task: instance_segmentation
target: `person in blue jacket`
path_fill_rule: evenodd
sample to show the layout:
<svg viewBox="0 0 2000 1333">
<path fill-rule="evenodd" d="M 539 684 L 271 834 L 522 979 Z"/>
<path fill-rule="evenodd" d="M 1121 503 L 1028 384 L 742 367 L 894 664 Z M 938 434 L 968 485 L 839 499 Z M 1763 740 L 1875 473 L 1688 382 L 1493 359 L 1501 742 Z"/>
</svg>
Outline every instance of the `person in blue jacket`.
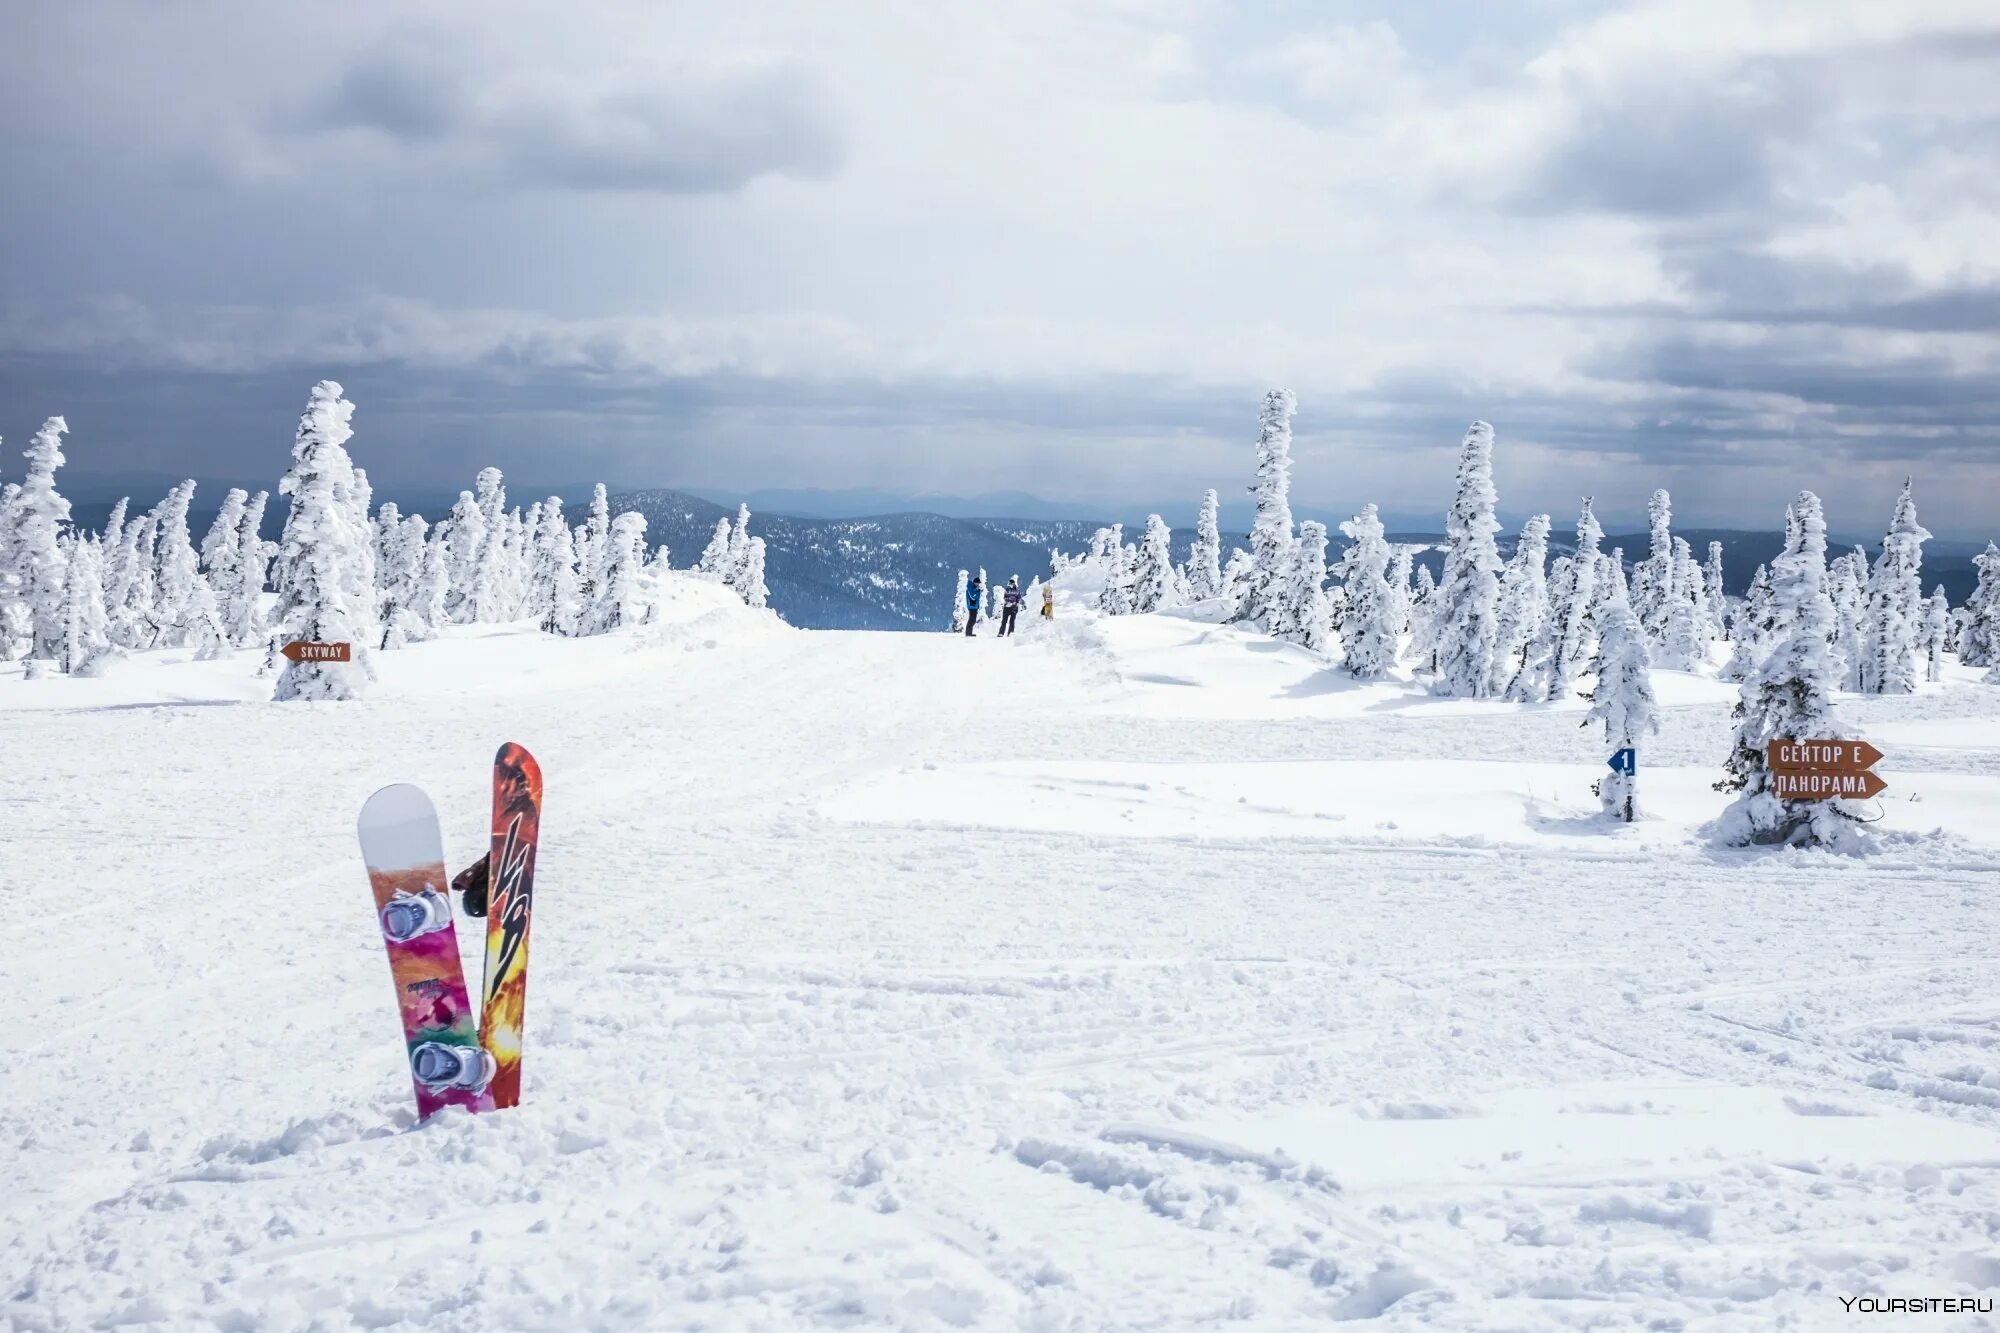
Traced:
<svg viewBox="0 0 2000 1333">
<path fill-rule="evenodd" d="M 967 597 L 966 636 L 970 637 L 974 636 L 984 595 L 983 581 L 976 574 L 968 584 Z"/>
</svg>

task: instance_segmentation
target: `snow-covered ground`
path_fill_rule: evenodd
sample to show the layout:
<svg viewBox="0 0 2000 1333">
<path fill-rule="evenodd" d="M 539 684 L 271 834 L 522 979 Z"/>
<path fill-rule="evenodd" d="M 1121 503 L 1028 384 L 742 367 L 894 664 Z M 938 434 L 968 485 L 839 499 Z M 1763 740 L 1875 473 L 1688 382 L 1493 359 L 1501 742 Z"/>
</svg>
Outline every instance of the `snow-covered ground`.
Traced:
<svg viewBox="0 0 2000 1333">
<path fill-rule="evenodd" d="M 1911 698 L 1842 702 L 1885 752 L 1880 851 L 1863 858 L 1709 848 L 1731 690 L 1699 675 L 1658 675 L 1665 730 L 1641 754 L 1641 824 L 1600 823 L 1588 788 L 1604 761 L 1580 707 L 1439 702 L 1400 682 L 1356 687 L 1285 646 L 1181 617 L 1032 622 L 1018 639 L 790 631 L 699 584 L 682 590 L 661 626 L 583 641 L 491 628 L 382 656 L 379 690 L 357 704 L 274 705 L 249 653 L 216 664 L 145 655 L 100 680 L 0 678 L 0 1211 L 0 1326 L 343 1329 L 1312 1327 L 1336 1318 L 1452 1328 L 1836 1328 L 1858 1320 L 1840 1297 L 1992 1294 L 2000 1274 L 2000 959 L 1992 945 L 2000 864 L 2000 692 L 1964 672 Z M 455 866 L 478 854 L 492 750 L 512 738 L 537 752 L 548 780 L 527 1025 L 525 1106 L 415 1126 L 394 1008 L 351 824 L 369 791 L 400 779 L 432 791 Z"/>
</svg>

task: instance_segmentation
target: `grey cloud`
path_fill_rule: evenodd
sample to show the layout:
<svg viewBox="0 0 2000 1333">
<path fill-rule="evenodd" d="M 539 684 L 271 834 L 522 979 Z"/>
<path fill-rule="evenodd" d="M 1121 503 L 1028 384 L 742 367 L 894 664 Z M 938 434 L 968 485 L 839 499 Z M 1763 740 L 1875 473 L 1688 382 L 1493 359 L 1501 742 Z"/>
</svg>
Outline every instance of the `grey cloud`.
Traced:
<svg viewBox="0 0 2000 1333">
<path fill-rule="evenodd" d="M 1764 205 L 1772 199 L 1784 149 L 1811 130 L 1825 101 L 1820 94 L 1821 71 L 1807 64 L 1765 60 L 1747 64 L 1723 81 L 1695 83 L 1664 76 L 1657 81 L 1577 91 L 1566 134 L 1550 144 L 1512 199 L 1516 207 L 1529 212 L 1600 210 L 1662 219 Z"/>
<path fill-rule="evenodd" d="M 585 189 L 661 191 L 679 193 L 734 189 L 765 173 L 820 178 L 838 169 L 842 155 L 827 105 L 809 80 L 795 69 L 773 69 L 692 82 L 669 74 L 656 86 L 613 94 L 586 105 L 518 105 L 496 116 L 488 130 L 516 171 L 526 180 Z"/>
<path fill-rule="evenodd" d="M 696 193 L 731 191 L 762 175 L 825 178 L 839 168 L 844 153 L 830 101 L 816 81 L 796 64 L 777 64 L 718 70 L 661 66 L 647 81 L 551 87 L 505 72 L 477 89 L 462 72 L 470 57 L 441 43 L 409 39 L 376 45 L 356 58 L 301 111 L 280 118 L 279 132 L 304 136 L 356 129 L 376 131 L 430 169 L 459 167 L 494 173 L 507 183 L 584 190 Z"/>
<path fill-rule="evenodd" d="M 408 49 L 384 43 L 349 64 L 329 88 L 313 101 L 295 123 L 302 129 L 373 129 L 405 142 L 435 141 L 461 125 L 470 112 L 469 99 L 460 75 L 449 60 L 429 48 Z"/>
</svg>

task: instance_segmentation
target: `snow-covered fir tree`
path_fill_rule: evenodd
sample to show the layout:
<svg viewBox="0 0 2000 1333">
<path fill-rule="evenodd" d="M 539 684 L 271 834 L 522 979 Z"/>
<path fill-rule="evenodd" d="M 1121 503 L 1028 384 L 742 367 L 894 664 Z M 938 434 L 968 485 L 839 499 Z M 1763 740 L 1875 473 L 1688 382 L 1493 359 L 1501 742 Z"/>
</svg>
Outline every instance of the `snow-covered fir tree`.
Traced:
<svg viewBox="0 0 2000 1333">
<path fill-rule="evenodd" d="M 1098 558 L 1103 570 L 1103 585 L 1099 598 L 1099 608 L 1109 615 L 1129 615 L 1132 605 L 1134 568 L 1130 553 L 1122 539 L 1122 524 L 1114 524 L 1109 529 L 1099 529 L 1102 554 Z M 990 584 L 986 584 L 988 594 L 990 598 Z M 981 613 L 987 614 L 990 607 Z"/>
<path fill-rule="evenodd" d="M 1625 600 L 1630 604 L 1630 592 L 1625 572 L 1624 548 L 1618 547 L 1599 561 L 1595 580 L 1597 605 L 1601 605 L 1615 598 Z"/>
<path fill-rule="evenodd" d="M 1867 587 L 1859 688 L 1864 692 L 1876 694 L 1913 694 L 1917 681 L 1916 660 L 1919 642 L 1925 631 L 1926 613 L 1921 586 L 1922 543 L 1931 535 L 1918 523 L 1911 482 L 1906 479 Z"/>
<path fill-rule="evenodd" d="M 394 502 L 385 502 L 380 508 L 375 520 L 377 565 L 378 616 L 382 631 L 378 646 L 392 650 L 430 637 L 429 628 L 417 607 L 429 524 L 418 514 L 404 520 Z"/>
<path fill-rule="evenodd" d="M 1763 650 L 1770 638 L 1771 579 L 1768 565 L 1758 565 L 1731 625 L 1732 654 L 1720 673 L 1720 679 L 1740 684 L 1750 679 L 1761 663 Z"/>
<path fill-rule="evenodd" d="M 735 589 L 749 608 L 760 609 L 768 606 L 769 590 L 766 580 L 767 547 L 763 537 L 754 535 L 747 538 L 741 564 L 738 568 Z M 990 611 L 991 591 L 989 586 L 988 597 Z"/>
<path fill-rule="evenodd" d="M 444 544 L 450 578 L 450 589 L 447 594 L 447 614 L 452 623 L 473 623 L 477 618 L 477 604 L 474 594 L 480 556 L 485 546 L 484 516 L 473 492 L 461 491 L 447 518 L 437 529 L 437 536 Z"/>
<path fill-rule="evenodd" d="M 1279 587 L 1294 576 L 1295 565 L 1290 548 L 1295 540 L 1289 500 L 1290 456 L 1295 399 L 1289 389 L 1267 392 L 1260 413 L 1260 430 L 1256 450 L 1256 483 L 1249 489 L 1254 499 L 1255 513 L 1250 536 L 1251 562 L 1241 581 L 1231 589 L 1236 601 L 1232 619 L 1275 633 L 1273 621 L 1286 619 L 1289 612 L 1273 605 Z"/>
<path fill-rule="evenodd" d="M 1412 660 L 1419 671 L 1432 672 L 1436 670 L 1436 629 L 1437 585 L 1427 565 L 1417 565 L 1414 591 L 1409 602 L 1408 624 Z"/>
<path fill-rule="evenodd" d="M 1663 640 L 1671 611 L 1675 554 L 1671 532 L 1671 500 L 1668 491 L 1658 488 L 1649 501 L 1650 550 L 1648 558 L 1634 569 L 1630 587 L 1631 607 L 1655 644 Z"/>
<path fill-rule="evenodd" d="M 100 548 L 97 542 L 81 536 L 71 536 L 65 543 L 66 572 L 62 603 L 64 631 L 59 666 L 63 672 L 83 676 L 100 675 L 113 649 L 110 641 L 100 566 Z"/>
<path fill-rule="evenodd" d="M 164 646 L 188 645 L 191 635 L 198 633 L 192 626 L 195 585 L 200 582 L 198 555 L 192 543 L 187 520 L 195 485 L 190 479 L 171 489 L 155 513 L 156 571 L 156 617 L 160 630 L 157 642 Z"/>
<path fill-rule="evenodd" d="M 1493 428 L 1486 422 L 1475 421 L 1467 431 L 1461 449 L 1455 498 L 1447 516 L 1445 557 L 1433 630 L 1436 653 L 1435 692 L 1442 695 L 1479 698 L 1491 696 L 1498 639 L 1499 575 L 1502 567 L 1493 536 L 1500 526 L 1494 516 L 1497 498 L 1492 479 Z"/>
<path fill-rule="evenodd" d="M 1218 492 L 1212 488 L 1205 492 L 1197 521 L 1195 537 L 1191 546 L 1186 571 L 1187 592 L 1191 601 L 1201 601 L 1219 596 L 1223 591 Z"/>
<path fill-rule="evenodd" d="M 262 524 L 268 500 L 268 492 L 260 490 L 247 501 L 238 525 L 233 583 L 227 592 L 218 591 L 225 632 L 231 644 L 238 647 L 247 646 L 260 640 L 265 630 L 263 599 L 268 571 L 276 546 L 262 538 Z"/>
<path fill-rule="evenodd" d="M 1827 562 L 1827 591 L 1835 612 L 1831 641 L 1839 671 L 1837 682 L 1841 689 L 1860 690 L 1862 665 L 1865 654 L 1863 632 L 1866 615 L 1864 588 L 1866 561 L 1858 551 L 1836 557 Z"/>
<path fill-rule="evenodd" d="M 68 563 L 59 540 L 70 518 L 70 504 L 56 487 L 55 473 L 66 461 L 60 444 L 68 428 L 63 416 L 51 416 L 44 421 L 25 451 L 27 475 L 10 496 L 0 523 L 6 533 L 7 568 L 0 570 L 0 643 L 8 643 L 17 637 L 25 641 L 25 655 L 32 660 L 60 660 L 65 632 L 63 593 Z M 0 650 L 0 658 L 11 660 L 13 652 Z"/>
<path fill-rule="evenodd" d="M 106 560 L 106 601 L 112 642 L 127 649 L 152 647 L 158 632 L 153 610 L 156 578 L 153 557 L 153 515 L 145 514 L 123 526 L 119 550 Z"/>
<path fill-rule="evenodd" d="M 1149 613 L 1181 604 L 1181 586 L 1173 564 L 1171 530 L 1159 514 L 1148 515 L 1136 563 L 1131 595 L 1131 610 L 1135 613 Z"/>
<path fill-rule="evenodd" d="M 646 526 L 644 517 L 636 512 L 625 512 L 611 521 L 605 544 L 606 556 L 603 580 L 596 600 L 589 609 L 585 621 L 587 634 L 601 634 L 625 626 L 643 623 L 647 614 L 645 567 L 647 563 Z"/>
<path fill-rule="evenodd" d="M 969 586 L 969 570 L 960 569 L 957 575 L 956 586 L 953 598 L 950 626 L 950 631 L 955 634 L 963 634 L 966 628 L 968 613 L 967 599 Z"/>
<path fill-rule="evenodd" d="M 417 620 L 424 626 L 426 637 L 433 636 L 438 629 L 450 622 L 448 608 L 450 597 L 450 552 L 437 529 L 433 529 L 430 539 L 424 542 L 421 570 L 413 607 Z"/>
<path fill-rule="evenodd" d="M 1668 584 L 1661 594 L 1660 603 L 1664 617 L 1657 640 L 1657 661 L 1664 669 L 1693 672 L 1705 658 L 1707 637 L 1705 633 L 1705 598 L 1700 587 L 1701 575 L 1684 538 L 1675 537 Z"/>
<path fill-rule="evenodd" d="M 1649 674 L 1650 659 L 1647 637 L 1635 613 L 1623 598 L 1615 598 L 1599 607 L 1597 615 L 1598 646 L 1589 668 L 1596 680 L 1589 694 L 1590 707 L 1585 724 L 1602 722 L 1607 749 L 1613 755 L 1626 748 L 1636 749 L 1641 739 L 1659 731 L 1658 714 Z M 1599 778 L 1598 791 L 1604 812 L 1628 823 L 1638 814 L 1636 773 L 1615 770 Z"/>
<path fill-rule="evenodd" d="M 274 700 L 346 700 L 357 697 L 372 674 L 367 657 L 380 636 L 374 616 L 370 535 L 357 516 L 354 469 L 344 444 L 351 438 L 353 405 L 343 398 L 341 385 L 331 380 L 315 384 L 297 430 L 291 467 L 279 485 L 292 501 L 279 546 L 275 622 L 279 641 L 346 642 L 352 645 L 352 662 L 288 661 L 276 680 Z"/>
<path fill-rule="evenodd" d="M 1326 588 L 1329 533 L 1324 524 L 1312 519 L 1301 523 L 1291 548 L 1290 573 L 1274 592 L 1270 614 L 1273 633 L 1300 644 L 1317 655 L 1330 656 L 1334 646 L 1332 606 Z"/>
<path fill-rule="evenodd" d="M 550 496 L 540 506 L 534 551 L 528 611 L 545 632 L 566 636 L 575 633 L 581 612 L 580 589 L 573 538 L 558 497 Z"/>
<path fill-rule="evenodd" d="M 1729 638 L 1728 607 L 1724 578 L 1723 547 L 1722 542 L 1712 540 L 1708 547 L 1706 564 L 1703 573 L 1703 594 L 1706 602 L 1707 616 L 1712 636 L 1717 639 Z"/>
<path fill-rule="evenodd" d="M 1767 754 L 1769 741 L 1849 737 L 1832 704 L 1838 668 L 1833 656 L 1834 610 L 1826 589 L 1826 525 L 1818 496 L 1802 491 L 1792 507 L 1798 537 L 1774 563 L 1772 603 L 1775 640 L 1754 677 L 1743 684 L 1735 711 L 1735 736 L 1721 788 L 1738 794 L 1713 828 L 1718 841 L 1733 845 L 1783 843 L 1840 846 L 1858 836 L 1858 825 L 1842 800 L 1782 801 L 1773 792 Z"/>
<path fill-rule="evenodd" d="M 1549 613 L 1545 567 L 1551 517 L 1541 513 L 1526 520 L 1513 553 L 1502 574 L 1490 692 L 1519 701 L 1545 700 L 1549 686 L 1548 655 L 1551 649 L 1545 638 Z"/>
<path fill-rule="evenodd" d="M 480 538 L 477 550 L 472 553 L 469 620 L 481 623 L 498 623 L 511 618 L 512 607 L 508 603 L 508 519 L 505 510 L 505 493 L 502 470 L 487 466 L 476 475 L 473 499 L 478 509 Z"/>
<path fill-rule="evenodd" d="M 241 488 L 232 488 L 227 492 L 223 503 L 202 541 L 199 553 L 199 566 L 219 605 L 225 607 L 239 579 L 237 567 L 241 540 L 241 519 L 249 497 Z"/>
<path fill-rule="evenodd" d="M 1387 673 L 1395 663 L 1402 610 L 1391 582 L 1392 558 L 1376 504 L 1370 504 L 1354 517 L 1339 526 L 1352 543 L 1343 561 L 1345 602 L 1338 632 L 1347 670 L 1357 680 L 1375 679 Z M 1406 571 L 1408 556 L 1402 558 Z"/>
<path fill-rule="evenodd" d="M 1594 517 L 1592 496 L 1583 498 L 1576 526 L 1576 550 L 1566 567 L 1552 583 L 1548 699 L 1566 698 L 1589 656 L 1592 610 L 1598 604 L 1597 577 L 1601 559 L 1602 528 Z"/>
<path fill-rule="evenodd" d="M 108 516 L 99 541 L 100 563 L 107 552 L 115 552 L 121 543 L 129 509 L 130 497 L 121 497 L 114 505 Z"/>
<path fill-rule="evenodd" d="M 1943 677 L 1943 665 L 1949 638 L 1950 610 L 1943 585 L 1938 585 L 1931 596 L 1924 603 L 1924 619 L 1919 642 L 1919 650 L 1925 661 L 1925 680 L 1932 683 L 1940 682 Z"/>
<path fill-rule="evenodd" d="M 725 580 L 730 570 L 731 522 L 726 516 L 717 520 L 713 535 L 698 559 L 694 572 L 699 575 Z"/>
<path fill-rule="evenodd" d="M 1959 658 L 1965 666 L 1991 667 L 2000 665 L 2000 547 L 1989 541 L 1984 551 L 1973 558 L 1978 580 L 1961 611 L 1957 633 Z"/>
<path fill-rule="evenodd" d="M 1409 631 L 1410 607 L 1414 594 L 1412 583 L 1413 558 L 1417 548 L 1404 544 L 1397 544 L 1392 547 L 1386 579 L 1390 590 L 1392 623 L 1398 636 Z"/>
</svg>

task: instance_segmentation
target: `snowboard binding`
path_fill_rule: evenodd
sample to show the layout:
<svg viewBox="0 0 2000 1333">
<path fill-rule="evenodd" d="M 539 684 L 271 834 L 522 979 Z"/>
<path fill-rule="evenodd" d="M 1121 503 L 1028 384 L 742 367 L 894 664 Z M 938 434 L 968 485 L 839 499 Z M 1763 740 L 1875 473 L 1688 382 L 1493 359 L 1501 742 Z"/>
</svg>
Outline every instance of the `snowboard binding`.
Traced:
<svg viewBox="0 0 2000 1333">
<path fill-rule="evenodd" d="M 476 1046 L 464 1046 L 432 1041 L 420 1044 L 411 1052 L 411 1066 L 415 1079 L 433 1091 L 456 1090 L 477 1093 L 485 1089 L 497 1073 L 497 1063 L 491 1054 Z"/>
<path fill-rule="evenodd" d="M 399 888 L 380 912 L 383 935 L 392 943 L 402 943 L 426 934 L 449 928 L 452 921 L 448 897 L 432 885 L 426 884 L 421 894 L 412 894 Z"/>
</svg>

